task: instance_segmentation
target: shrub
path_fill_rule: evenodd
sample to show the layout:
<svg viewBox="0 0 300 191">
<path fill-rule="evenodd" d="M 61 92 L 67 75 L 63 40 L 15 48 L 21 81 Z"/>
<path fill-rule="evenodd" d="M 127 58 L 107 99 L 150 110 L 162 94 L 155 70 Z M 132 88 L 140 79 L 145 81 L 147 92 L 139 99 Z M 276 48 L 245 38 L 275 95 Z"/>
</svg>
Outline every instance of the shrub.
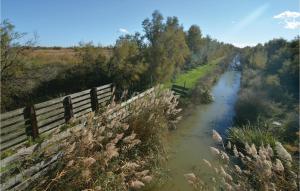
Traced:
<svg viewBox="0 0 300 191">
<path fill-rule="evenodd" d="M 247 143 L 253 143 L 256 145 L 265 145 L 269 144 L 274 147 L 276 140 L 272 134 L 272 133 L 268 131 L 268 126 L 269 125 L 260 123 L 257 125 L 251 125 L 251 124 L 240 126 L 242 127 L 234 127 L 229 129 L 228 132 L 228 140 L 233 143 L 239 146 L 243 146 Z"/>
<path fill-rule="evenodd" d="M 251 146 L 247 143 L 243 149 L 237 147 L 229 142 L 227 146 L 227 151 L 223 146 L 223 149 L 219 149 L 214 147 L 210 147 L 211 152 L 218 160 L 217 164 L 214 164 L 204 159 L 204 163 L 210 168 L 212 172 L 211 183 L 204 182 L 199 176 L 192 173 L 185 174 L 187 181 L 192 185 L 195 190 L 235 190 L 239 191 L 254 190 L 298 190 L 299 186 L 299 179 L 291 163 L 292 161 L 292 157 L 279 142 L 275 142 L 275 149 L 272 149 L 269 144 L 263 145 L 259 147 L 252 143 Z M 215 130 L 213 133 L 213 139 L 219 143 L 223 142 L 221 137 Z M 234 154 L 232 155 L 228 154 L 230 150 Z"/>
<path fill-rule="evenodd" d="M 177 98 L 168 90 L 161 91 L 159 87 L 154 90 L 143 98 L 134 100 L 129 106 L 113 103 L 99 116 L 90 115 L 87 120 L 87 127 L 81 129 L 68 138 L 61 147 L 63 155 L 59 160 L 55 170 L 36 185 L 32 185 L 35 189 L 52 190 L 66 190 L 71 189 L 82 190 L 86 189 L 99 190 L 125 190 L 142 188 L 152 180 L 157 172 L 157 167 L 163 157 L 163 146 L 159 138 L 169 126 L 173 126 L 180 119 L 176 116 L 180 110 L 176 109 L 178 103 Z"/>
<path fill-rule="evenodd" d="M 196 86 L 198 87 L 194 88 L 191 94 L 193 102 L 194 103 L 203 104 L 207 104 L 213 102 L 214 99 L 213 96 L 207 87 L 202 88 L 204 87 Z"/>
<path fill-rule="evenodd" d="M 274 103 L 268 100 L 265 93 L 257 90 L 251 89 L 246 89 L 244 88 L 239 94 L 239 98 L 236 104 L 235 109 L 235 110 L 237 114 L 235 118 L 237 124 L 244 124 L 248 122 L 256 122 L 256 121 L 258 117 L 265 118 L 269 118 L 278 113 L 278 109 Z"/>
</svg>

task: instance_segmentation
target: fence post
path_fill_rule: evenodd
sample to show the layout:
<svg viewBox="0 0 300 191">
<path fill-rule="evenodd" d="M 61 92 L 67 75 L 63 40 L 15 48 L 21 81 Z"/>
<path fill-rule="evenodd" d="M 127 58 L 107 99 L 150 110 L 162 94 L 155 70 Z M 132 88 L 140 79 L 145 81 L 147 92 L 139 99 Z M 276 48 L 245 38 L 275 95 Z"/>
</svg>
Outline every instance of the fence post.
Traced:
<svg viewBox="0 0 300 191">
<path fill-rule="evenodd" d="M 73 108 L 72 103 L 71 96 L 68 96 L 64 98 L 63 102 L 65 113 L 64 111 L 65 119 L 65 120 L 67 124 L 74 115 L 73 112 Z"/>
<path fill-rule="evenodd" d="M 111 87 L 111 94 L 112 92 L 111 97 L 110 103 L 113 103 L 111 102 L 115 101 L 115 95 L 116 87 L 117 86 L 113 85 Z"/>
<path fill-rule="evenodd" d="M 32 136 L 33 140 L 37 138 L 39 136 L 39 132 L 37 122 L 36 114 L 35 110 L 34 105 L 30 105 L 29 107 L 28 105 L 24 111 L 24 117 L 29 120 L 26 122 L 30 125 L 28 131 L 27 131 L 30 136 Z"/>
<path fill-rule="evenodd" d="M 97 88 L 95 87 L 93 87 L 90 92 L 91 101 L 92 111 L 97 112 L 99 111 L 99 105 L 97 95 Z"/>
</svg>

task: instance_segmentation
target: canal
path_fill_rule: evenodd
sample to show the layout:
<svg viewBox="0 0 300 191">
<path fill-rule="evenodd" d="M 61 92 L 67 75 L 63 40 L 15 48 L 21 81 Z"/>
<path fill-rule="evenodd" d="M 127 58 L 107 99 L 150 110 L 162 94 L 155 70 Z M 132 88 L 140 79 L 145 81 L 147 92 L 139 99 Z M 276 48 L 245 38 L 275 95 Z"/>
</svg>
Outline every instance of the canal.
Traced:
<svg viewBox="0 0 300 191">
<path fill-rule="evenodd" d="M 169 157 L 166 166 L 170 177 L 164 185 L 160 185 L 153 189 L 156 191 L 188 191 L 193 189 L 188 184 L 184 177 L 184 174 L 192 172 L 195 167 L 199 167 L 203 169 L 203 177 L 207 177 L 206 167 L 202 160 L 205 159 L 213 160 L 209 150 L 209 146 L 213 146 L 214 144 L 211 138 L 212 128 L 224 135 L 226 131 L 232 124 L 233 118 L 235 114 L 234 109 L 238 94 L 240 83 L 241 73 L 229 67 L 227 71 L 223 73 L 216 84 L 212 88 L 212 93 L 215 101 L 210 104 L 200 105 L 196 106 L 190 114 L 183 119 L 178 125 L 178 128 L 174 131 L 169 132 L 166 143 L 169 153 Z M 232 64 L 237 64 L 238 60 L 235 58 Z"/>
</svg>

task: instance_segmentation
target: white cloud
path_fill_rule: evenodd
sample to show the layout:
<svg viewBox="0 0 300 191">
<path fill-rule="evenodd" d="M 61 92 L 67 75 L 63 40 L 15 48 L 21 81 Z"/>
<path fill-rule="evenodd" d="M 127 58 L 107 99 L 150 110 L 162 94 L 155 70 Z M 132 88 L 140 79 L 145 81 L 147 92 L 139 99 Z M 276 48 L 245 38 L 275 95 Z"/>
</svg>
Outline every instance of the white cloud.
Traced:
<svg viewBox="0 0 300 191">
<path fill-rule="evenodd" d="M 277 15 L 276 15 L 272 18 L 277 19 L 278 19 L 282 21 L 284 24 L 284 28 L 289 29 L 296 29 L 300 28 L 300 22 L 299 18 L 300 16 L 300 12 L 285 11 L 281 13 Z"/>
<path fill-rule="evenodd" d="M 127 29 L 123 28 L 119 28 L 118 32 L 119 31 L 121 33 L 123 33 L 128 34 L 129 32 Z"/>
<path fill-rule="evenodd" d="M 278 19 L 294 18 L 300 17 L 300 12 L 285 11 L 279 14 L 274 16 L 273 18 Z"/>
<path fill-rule="evenodd" d="M 284 27 L 288 29 L 298 29 L 299 28 L 300 30 L 300 22 L 298 21 L 288 21 L 286 22 Z"/>
</svg>

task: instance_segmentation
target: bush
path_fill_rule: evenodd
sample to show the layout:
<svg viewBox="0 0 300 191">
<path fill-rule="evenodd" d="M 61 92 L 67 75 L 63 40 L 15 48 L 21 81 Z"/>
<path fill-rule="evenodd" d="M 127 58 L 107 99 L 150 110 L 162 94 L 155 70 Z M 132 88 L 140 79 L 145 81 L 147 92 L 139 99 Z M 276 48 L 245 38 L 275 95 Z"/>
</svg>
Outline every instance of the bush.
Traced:
<svg viewBox="0 0 300 191">
<path fill-rule="evenodd" d="M 275 111 L 277 110 L 276 105 L 269 101 L 264 93 L 260 91 L 248 89 L 243 89 L 239 94 L 239 98 L 237 102 L 235 107 L 236 115 L 235 119 L 237 124 L 245 124 L 249 122 L 254 123 L 252 122 L 256 122 L 257 118 L 259 117 L 263 119 L 273 117 L 271 116 L 275 114 L 280 112 Z"/>
<path fill-rule="evenodd" d="M 266 124 L 259 123 L 261 124 L 259 125 L 251 125 L 251 124 L 240 126 L 242 127 L 234 127 L 229 129 L 228 132 L 228 140 L 236 145 L 240 146 L 238 147 L 242 147 L 247 143 L 253 143 L 256 145 L 265 145 L 270 144 L 273 148 L 275 145 L 276 140 L 274 137 L 271 132 L 268 131 L 268 128 Z"/>
<path fill-rule="evenodd" d="M 198 86 L 195 88 L 194 88 L 191 94 L 191 95 L 193 102 L 194 103 L 203 104 L 207 104 L 213 102 L 214 99 L 212 94 L 211 93 L 208 88 L 204 87 L 205 88 Z"/>
<path fill-rule="evenodd" d="M 207 167 L 211 169 L 211 182 L 204 182 L 202 178 L 197 174 L 191 173 L 185 174 L 187 181 L 192 185 L 195 190 L 228 190 L 232 191 L 235 190 L 239 191 L 256 190 L 298 190 L 299 186 L 299 175 L 297 175 L 294 166 L 291 165 L 292 157 L 279 142 L 274 143 L 276 148 L 272 149 L 269 144 L 259 146 L 259 147 L 252 143 L 246 144 L 244 148 L 238 148 L 229 142 L 225 151 L 224 145 L 222 150 L 214 147 L 209 147 L 212 153 L 218 161 L 216 164 L 210 162 L 204 159 L 203 160 Z M 213 133 L 213 138 L 216 142 L 224 144 L 222 138 L 215 130 Z M 233 153 L 233 155 L 229 155 L 229 151 Z"/>
<path fill-rule="evenodd" d="M 160 91 L 158 87 L 144 98 L 133 101 L 128 107 L 113 103 L 99 116 L 90 115 L 87 120 L 87 127 L 73 133 L 72 137 L 68 138 L 61 148 L 63 155 L 59 160 L 55 170 L 46 177 L 43 177 L 43 181 L 37 182 L 37 185 L 32 185 L 35 189 L 52 190 L 66 190 L 71 189 L 82 190 L 86 189 L 101 190 L 127 190 L 140 188 L 151 182 L 151 181 L 157 173 L 158 166 L 163 158 L 163 146 L 159 139 L 169 127 L 174 125 L 179 119 L 177 115 L 180 110 L 176 109 L 178 103 L 177 98 L 173 95 L 171 91 Z"/>
</svg>

